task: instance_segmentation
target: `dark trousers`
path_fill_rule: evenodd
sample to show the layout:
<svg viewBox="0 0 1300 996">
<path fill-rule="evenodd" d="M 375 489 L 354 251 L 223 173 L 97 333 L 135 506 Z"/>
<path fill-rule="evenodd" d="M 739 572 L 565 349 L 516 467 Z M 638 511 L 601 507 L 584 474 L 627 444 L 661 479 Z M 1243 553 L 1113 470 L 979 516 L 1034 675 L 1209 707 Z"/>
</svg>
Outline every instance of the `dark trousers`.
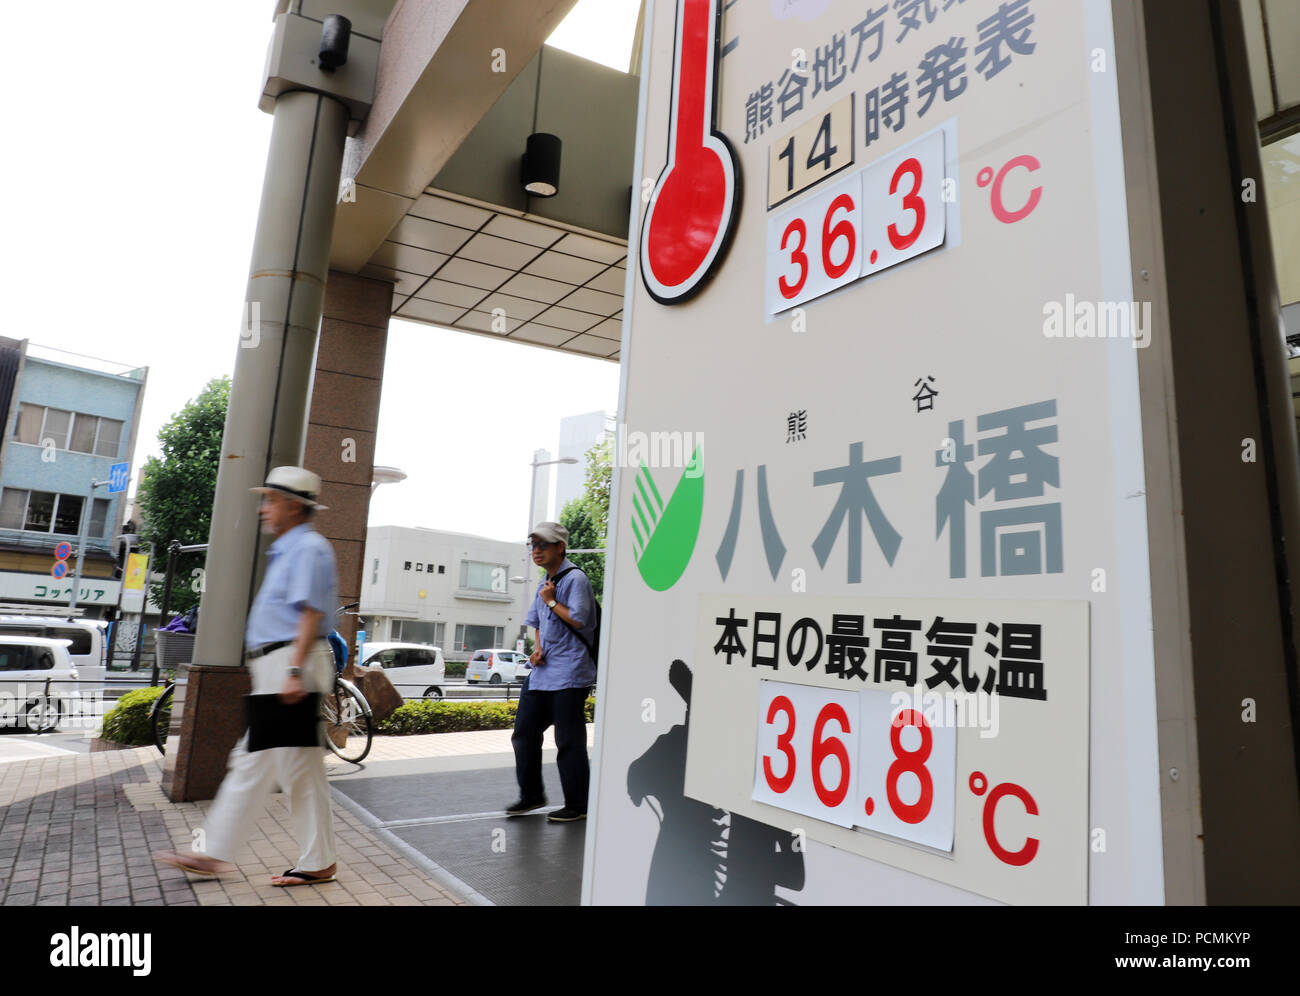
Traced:
<svg viewBox="0 0 1300 996">
<path fill-rule="evenodd" d="M 544 731 L 554 724 L 558 768 L 566 807 L 585 813 L 587 809 L 589 768 L 586 746 L 586 727 L 584 704 L 589 692 L 587 687 L 545 691 L 531 691 L 525 678 L 516 715 L 512 744 L 516 758 L 516 771 L 522 799 L 527 802 L 539 801 L 545 794 L 542 773 L 542 744 Z"/>
</svg>

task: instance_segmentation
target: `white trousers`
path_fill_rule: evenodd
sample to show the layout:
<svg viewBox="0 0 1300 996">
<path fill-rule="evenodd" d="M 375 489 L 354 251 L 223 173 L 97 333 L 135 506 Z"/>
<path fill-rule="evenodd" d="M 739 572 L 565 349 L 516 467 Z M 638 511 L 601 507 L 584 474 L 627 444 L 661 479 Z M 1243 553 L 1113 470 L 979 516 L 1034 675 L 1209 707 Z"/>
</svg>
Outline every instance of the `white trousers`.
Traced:
<svg viewBox="0 0 1300 996">
<path fill-rule="evenodd" d="M 320 872 L 336 862 L 329 786 L 326 774 L 324 747 L 303 748 L 287 747 L 247 752 L 247 732 L 229 754 L 228 771 L 205 821 L 205 854 L 234 864 L 240 847 L 249 839 L 272 791 L 280 785 L 287 794 L 294 838 L 301 852 L 294 869 Z M 253 695 L 276 694 L 283 690 L 294 649 L 288 646 L 249 661 Z M 322 640 L 314 644 L 303 665 L 301 679 L 307 691 L 328 694 L 334 689 L 335 660 L 327 642 Z"/>
</svg>

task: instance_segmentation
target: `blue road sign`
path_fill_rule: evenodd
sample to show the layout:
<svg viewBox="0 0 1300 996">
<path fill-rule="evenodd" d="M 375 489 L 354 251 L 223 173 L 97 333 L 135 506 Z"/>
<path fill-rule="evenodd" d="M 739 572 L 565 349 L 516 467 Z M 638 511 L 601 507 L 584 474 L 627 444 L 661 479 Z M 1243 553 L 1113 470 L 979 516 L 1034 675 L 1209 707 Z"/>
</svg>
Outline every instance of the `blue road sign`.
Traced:
<svg viewBox="0 0 1300 996">
<path fill-rule="evenodd" d="M 109 493 L 116 493 L 123 492 L 127 489 L 127 485 L 129 472 L 129 463 L 124 462 L 112 465 L 110 472 L 109 485 Z"/>
</svg>

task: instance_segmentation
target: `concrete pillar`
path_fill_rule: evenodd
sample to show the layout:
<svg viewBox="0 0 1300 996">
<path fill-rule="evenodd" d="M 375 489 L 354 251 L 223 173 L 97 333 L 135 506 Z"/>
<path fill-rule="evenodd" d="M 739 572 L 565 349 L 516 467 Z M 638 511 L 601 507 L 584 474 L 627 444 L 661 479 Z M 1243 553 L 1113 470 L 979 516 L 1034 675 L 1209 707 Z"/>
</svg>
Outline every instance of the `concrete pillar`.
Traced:
<svg viewBox="0 0 1300 996">
<path fill-rule="evenodd" d="M 1135 248 L 1133 284 L 1141 297 L 1152 296 L 1156 318 L 1148 348 L 1139 351 L 1156 660 L 1157 724 L 1166 903 L 1219 905 L 1295 904 L 1300 898 L 1300 698 L 1296 630 L 1300 614 L 1300 550 L 1300 468 L 1265 202 L 1242 200 L 1242 179 L 1262 175 L 1241 12 L 1237 4 L 1188 4 L 1173 0 L 1145 0 L 1140 4 L 1115 4 L 1118 70 L 1128 166 L 1128 202 Z"/>
<path fill-rule="evenodd" d="M 393 284 L 338 271 L 330 271 L 326 288 L 306 443 L 305 465 L 323 478 L 322 501 L 329 508 L 317 516 L 316 528 L 333 543 L 338 571 L 338 594 L 341 605 L 360 599 L 377 422 Z M 337 627 L 350 646 L 354 645 L 356 617 L 349 615 L 338 620 Z"/>
<path fill-rule="evenodd" d="M 349 110 L 342 102 L 318 93 L 300 90 L 283 93 L 275 100 L 273 128 L 246 295 L 247 311 L 235 367 L 218 476 L 194 661 L 180 676 L 186 683 L 183 717 L 166 759 L 162 786 L 174 802 L 211 798 L 224 775 L 226 756 L 238 736 L 243 707 L 231 696 L 239 694 L 245 620 L 260 575 L 266 539 L 260 535 L 256 497 L 248 490 L 262 483 L 270 467 L 303 463 L 307 413 Z"/>
</svg>

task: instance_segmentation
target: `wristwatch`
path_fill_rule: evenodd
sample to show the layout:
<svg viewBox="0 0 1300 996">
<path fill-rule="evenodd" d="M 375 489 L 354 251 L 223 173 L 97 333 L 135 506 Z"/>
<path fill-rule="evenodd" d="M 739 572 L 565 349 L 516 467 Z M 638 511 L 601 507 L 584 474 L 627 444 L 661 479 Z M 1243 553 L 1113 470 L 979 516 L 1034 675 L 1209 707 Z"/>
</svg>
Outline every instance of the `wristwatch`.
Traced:
<svg viewBox="0 0 1300 996">
<path fill-rule="evenodd" d="M 557 604 L 557 602 L 554 598 L 546 603 L 548 608 L 554 609 Z"/>
<path fill-rule="evenodd" d="M 297 678 L 301 676 L 301 668 L 292 666 L 288 668 L 288 677 L 293 678 Z"/>
</svg>

